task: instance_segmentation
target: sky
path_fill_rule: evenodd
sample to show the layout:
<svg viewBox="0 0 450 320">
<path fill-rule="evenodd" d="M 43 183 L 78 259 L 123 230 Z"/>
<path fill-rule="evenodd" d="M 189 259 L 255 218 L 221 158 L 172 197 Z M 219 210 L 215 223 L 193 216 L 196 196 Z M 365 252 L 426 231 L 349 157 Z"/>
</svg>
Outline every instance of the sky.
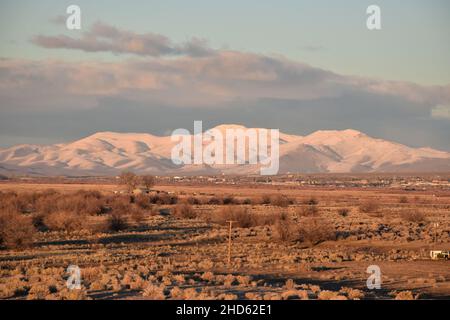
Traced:
<svg viewBox="0 0 450 320">
<path fill-rule="evenodd" d="M 222 123 L 238 123 L 250 126 L 264 126 L 295 134 L 307 134 L 320 129 L 357 129 L 371 135 L 415 146 L 427 146 L 450 151 L 450 2 L 444 0 L 376 1 L 354 0 L 332 1 L 253 1 L 120 1 L 2 0 L 0 4 L 0 148 L 19 143 L 53 143 L 76 139 L 98 131 L 150 132 L 156 134 L 166 134 L 178 127 L 190 128 L 195 120 L 204 120 L 207 127 Z M 382 30 L 370 31 L 366 28 L 366 7 L 375 3 L 381 8 Z M 66 9 L 71 3 L 81 7 L 81 30 L 69 30 L 65 27 Z"/>
</svg>

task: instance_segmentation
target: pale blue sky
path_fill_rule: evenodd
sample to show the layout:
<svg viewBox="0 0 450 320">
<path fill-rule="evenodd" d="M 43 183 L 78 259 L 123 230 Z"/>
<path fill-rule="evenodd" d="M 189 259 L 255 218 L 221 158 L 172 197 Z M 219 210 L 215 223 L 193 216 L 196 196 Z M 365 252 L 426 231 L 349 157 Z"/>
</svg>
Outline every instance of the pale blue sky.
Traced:
<svg viewBox="0 0 450 320">
<path fill-rule="evenodd" d="M 98 20 L 121 28 L 139 33 L 151 32 L 163 34 L 175 41 L 182 41 L 194 37 L 206 38 L 213 48 L 226 47 L 235 50 L 267 54 L 280 54 L 289 58 L 343 74 L 367 76 L 393 80 L 404 80 L 424 84 L 450 84 L 450 2 L 446 0 L 413 0 L 405 1 L 395 0 L 385 1 L 347 0 L 343 1 L 327 0 L 306 1 L 298 0 L 271 1 L 259 0 L 239 1 L 235 0 L 223 1 L 200 0 L 184 1 L 167 0 L 163 1 L 130 1 L 108 0 L 96 1 L 36 0 L 2 0 L 0 4 L 0 57 L 8 57 L 38 59 L 49 58 L 73 60 L 96 59 L 121 59 L 106 53 L 88 53 L 64 50 L 49 50 L 32 45 L 28 40 L 35 34 L 54 35 L 63 33 L 76 37 L 77 31 L 67 31 L 63 26 L 50 23 L 49 19 L 59 15 L 64 15 L 66 7 L 72 3 L 81 6 L 83 27 L 87 28 L 94 22 Z M 370 32 L 365 28 L 366 9 L 369 4 L 378 4 L 382 10 L 382 31 Z"/>
</svg>

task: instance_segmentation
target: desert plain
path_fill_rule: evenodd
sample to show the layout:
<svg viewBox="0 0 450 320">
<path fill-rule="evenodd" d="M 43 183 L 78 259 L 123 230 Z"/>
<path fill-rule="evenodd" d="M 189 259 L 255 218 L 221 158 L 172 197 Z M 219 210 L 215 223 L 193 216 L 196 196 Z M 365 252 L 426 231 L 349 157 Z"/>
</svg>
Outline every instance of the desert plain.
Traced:
<svg viewBox="0 0 450 320">
<path fill-rule="evenodd" d="M 127 192 L 113 181 L 91 180 L 84 182 L 48 181 L 22 181 L 17 179 L 0 183 L 1 236 L 0 263 L 0 299 L 225 299 L 277 300 L 292 299 L 450 299 L 450 265 L 448 260 L 431 260 L 430 250 L 450 250 L 450 189 L 446 187 L 411 190 L 393 187 L 346 187 L 264 183 L 199 183 L 163 180 L 145 192 Z M 371 265 L 380 269 L 379 289 L 368 288 L 371 274 L 367 272 Z M 79 286 L 74 289 L 67 286 L 74 275 L 69 266 L 79 268 Z"/>
</svg>

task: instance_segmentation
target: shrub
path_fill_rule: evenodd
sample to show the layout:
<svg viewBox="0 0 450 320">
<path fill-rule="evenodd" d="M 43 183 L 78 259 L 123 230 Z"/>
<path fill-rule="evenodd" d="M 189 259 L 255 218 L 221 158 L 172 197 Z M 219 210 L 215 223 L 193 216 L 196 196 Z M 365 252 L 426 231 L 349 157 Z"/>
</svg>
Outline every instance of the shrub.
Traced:
<svg viewBox="0 0 450 320">
<path fill-rule="evenodd" d="M 36 199 L 32 202 L 34 211 L 42 214 L 46 214 L 61 211 L 93 215 L 101 214 L 104 200 L 102 194 L 96 191 L 85 191 L 81 190 L 71 194 L 64 194 L 64 195 L 57 193 L 42 193 L 36 195 Z"/>
<path fill-rule="evenodd" d="M 301 220 L 297 232 L 297 240 L 304 243 L 308 243 L 312 245 L 315 245 L 325 241 L 332 240 L 336 240 L 336 233 L 334 228 L 329 222 L 324 219 L 313 217 L 309 217 Z"/>
<path fill-rule="evenodd" d="M 238 202 L 233 196 L 229 195 L 230 196 L 225 196 L 222 201 L 224 205 L 227 205 L 238 204 Z"/>
<path fill-rule="evenodd" d="M 402 291 L 394 293 L 395 296 L 395 300 L 414 300 L 415 298 L 412 292 L 410 291 Z"/>
<path fill-rule="evenodd" d="M 143 290 L 143 294 L 142 295 L 148 299 L 153 300 L 164 300 L 165 298 L 165 286 L 163 285 L 159 286 L 151 284 L 146 285 L 148 286 Z"/>
<path fill-rule="evenodd" d="M 212 197 L 208 200 L 208 204 L 211 205 L 220 205 L 222 204 L 222 200 L 220 198 L 216 197 Z"/>
<path fill-rule="evenodd" d="M 79 209 L 77 213 L 85 213 L 89 215 L 98 215 L 102 213 L 103 205 L 101 198 L 89 197 L 85 198 L 81 205 L 80 204 Z"/>
<path fill-rule="evenodd" d="M 292 220 L 289 216 L 288 214 L 283 212 L 277 216 L 277 218 L 274 224 L 274 234 L 277 239 L 281 241 L 290 241 L 294 239 L 295 235 L 295 225 L 294 225 Z"/>
<path fill-rule="evenodd" d="M 291 199 L 290 199 L 284 195 L 276 195 L 272 197 L 271 198 L 270 200 L 272 205 L 280 207 L 287 207 L 291 204 L 293 204 L 293 200 Z"/>
<path fill-rule="evenodd" d="M 35 229 L 33 226 L 30 218 L 17 213 L 2 212 L 0 215 L 0 244 L 4 246 L 9 249 L 13 249 L 17 248 L 20 249 L 28 247 L 32 245 L 35 234 Z"/>
<path fill-rule="evenodd" d="M 360 204 L 359 207 L 360 212 L 367 213 L 371 213 L 375 212 L 379 210 L 379 204 L 377 203 L 373 200 L 369 200 Z"/>
<path fill-rule="evenodd" d="M 32 215 L 32 223 L 35 228 L 40 231 L 47 231 L 48 229 L 48 227 L 46 226 L 44 221 L 45 215 L 40 213 L 36 213 Z"/>
<path fill-rule="evenodd" d="M 186 197 L 185 202 L 191 205 L 201 205 L 202 203 L 200 199 L 196 197 L 191 196 L 187 198 Z"/>
<path fill-rule="evenodd" d="M 340 293 L 344 294 L 351 300 L 360 300 L 364 298 L 364 292 L 358 289 L 343 287 L 342 289 L 341 287 Z"/>
<path fill-rule="evenodd" d="M 299 215 L 301 217 L 306 217 L 315 216 L 319 214 L 319 211 L 317 206 L 315 205 L 308 205 L 300 207 L 297 210 L 297 215 Z"/>
<path fill-rule="evenodd" d="M 295 283 L 293 279 L 287 279 L 285 283 L 284 289 L 285 287 L 287 290 L 291 290 L 295 289 Z"/>
<path fill-rule="evenodd" d="M 405 210 L 400 213 L 400 217 L 404 220 L 408 222 L 419 223 L 425 222 L 426 220 L 426 216 L 421 212 L 417 210 Z"/>
<path fill-rule="evenodd" d="M 273 213 L 271 214 L 253 214 L 252 217 L 255 222 L 255 226 L 261 226 L 270 225 L 274 225 L 276 222 L 278 218 L 279 214 Z"/>
<path fill-rule="evenodd" d="M 350 209 L 346 208 L 341 208 L 338 210 L 338 214 L 343 217 L 347 217 L 349 215 L 350 211 Z"/>
<path fill-rule="evenodd" d="M 194 219 L 197 217 L 197 213 L 196 212 L 191 205 L 187 204 L 179 204 L 174 208 L 173 213 L 173 215 L 178 218 L 189 219 Z"/>
<path fill-rule="evenodd" d="M 399 203 L 408 203 L 409 202 L 407 197 L 405 196 L 401 196 L 399 199 Z"/>
<path fill-rule="evenodd" d="M 142 184 L 145 188 L 150 189 L 156 184 L 156 178 L 154 176 L 148 175 L 143 175 L 145 176 L 141 176 L 140 179 Z"/>
<path fill-rule="evenodd" d="M 120 231 L 126 229 L 128 226 L 127 220 L 125 214 L 121 213 L 122 212 L 113 211 L 109 216 L 107 220 L 107 230 L 112 231 Z"/>
<path fill-rule="evenodd" d="M 110 205 L 113 213 L 119 213 L 123 215 L 127 215 L 131 213 L 133 207 L 132 206 L 129 200 L 129 197 L 116 197 L 118 198 L 114 198 Z"/>
<path fill-rule="evenodd" d="M 43 221 L 44 225 L 50 230 L 55 231 L 64 231 L 71 232 L 83 229 L 84 225 L 85 225 L 86 219 L 85 215 L 76 214 L 71 212 L 62 211 L 60 212 L 53 212 L 49 214 L 44 216 Z"/>
<path fill-rule="evenodd" d="M 318 205 L 319 202 L 318 201 L 315 197 L 311 197 L 311 198 L 305 200 L 304 203 L 306 205 Z"/>
<path fill-rule="evenodd" d="M 37 199 L 37 195 L 34 191 L 33 193 L 19 193 L 21 194 L 13 193 L 9 193 L 9 197 L 5 200 L 6 207 L 19 213 L 30 213 L 34 211 L 35 205 Z"/>
<path fill-rule="evenodd" d="M 141 194 L 134 197 L 134 202 L 139 208 L 144 209 L 146 210 L 151 208 L 150 197 L 146 195 L 142 194 Z"/>
<path fill-rule="evenodd" d="M 178 197 L 175 195 L 171 195 L 164 193 L 163 194 L 159 194 L 151 196 L 150 199 L 150 203 L 154 204 L 165 205 L 172 205 L 177 204 L 178 200 Z"/>
<path fill-rule="evenodd" d="M 131 211 L 131 218 L 136 224 L 141 225 L 142 225 L 145 220 L 145 212 L 139 207 L 134 207 Z"/>
<path fill-rule="evenodd" d="M 266 205 L 272 204 L 271 203 L 271 196 L 266 194 L 267 195 L 263 195 L 261 198 L 261 204 Z"/>
<path fill-rule="evenodd" d="M 85 198 L 93 198 L 100 199 L 103 197 L 100 191 L 96 190 L 79 190 L 75 192 L 75 195 L 81 196 Z"/>
<path fill-rule="evenodd" d="M 46 195 L 41 195 L 36 202 L 36 211 L 43 214 L 47 214 L 58 210 L 57 201 L 57 196 L 53 194 L 52 195 L 44 196 Z"/>
<path fill-rule="evenodd" d="M 220 209 L 220 210 L 215 216 L 213 220 L 214 222 L 225 225 L 229 221 L 235 221 L 235 226 L 242 228 L 248 228 L 256 225 L 256 222 L 248 212 L 247 209 L 240 207 L 225 207 Z"/>
<path fill-rule="evenodd" d="M 30 289 L 27 296 L 27 300 L 45 300 L 50 294 L 49 286 L 45 284 L 36 284 L 38 285 L 33 285 Z"/>
<path fill-rule="evenodd" d="M 322 290 L 318 295 L 318 299 L 321 300 L 347 300 L 345 296 L 342 296 L 338 293 L 340 292 L 335 292 L 326 290 Z"/>
<path fill-rule="evenodd" d="M 139 177 L 135 174 L 131 172 L 125 171 L 121 173 L 119 177 L 119 184 L 124 186 L 128 189 L 126 190 L 131 193 L 137 186 L 139 183 Z"/>
</svg>

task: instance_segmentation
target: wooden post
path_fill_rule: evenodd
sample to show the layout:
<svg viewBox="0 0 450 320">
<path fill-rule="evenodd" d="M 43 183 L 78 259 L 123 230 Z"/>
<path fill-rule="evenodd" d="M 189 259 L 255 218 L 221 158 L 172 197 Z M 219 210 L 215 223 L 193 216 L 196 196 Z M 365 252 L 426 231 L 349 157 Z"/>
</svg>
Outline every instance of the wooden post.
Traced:
<svg viewBox="0 0 450 320">
<path fill-rule="evenodd" d="M 436 222 L 434 224 L 433 222 L 434 232 L 434 242 L 437 243 L 438 234 L 438 230 L 439 224 L 440 223 Z"/>
<path fill-rule="evenodd" d="M 237 222 L 235 221 L 227 221 L 229 224 L 229 230 L 228 253 L 228 266 L 232 265 L 231 264 L 231 254 L 232 236 L 232 226 L 233 222 Z"/>
</svg>

